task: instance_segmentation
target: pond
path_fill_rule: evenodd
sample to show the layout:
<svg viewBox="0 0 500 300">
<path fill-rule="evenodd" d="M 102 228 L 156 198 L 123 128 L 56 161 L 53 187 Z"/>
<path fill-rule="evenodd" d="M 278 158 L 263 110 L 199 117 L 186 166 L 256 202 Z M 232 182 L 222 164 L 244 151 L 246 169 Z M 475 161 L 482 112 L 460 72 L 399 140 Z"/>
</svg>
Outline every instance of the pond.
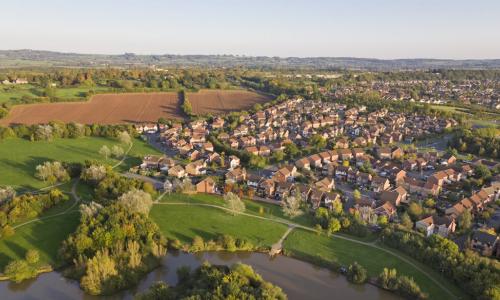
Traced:
<svg viewBox="0 0 500 300">
<path fill-rule="evenodd" d="M 239 252 L 235 253 L 221 252 L 207 252 L 194 254 L 180 253 L 170 253 L 164 258 L 163 265 L 149 273 L 134 289 L 125 291 L 111 297 L 99 297 L 86 295 L 80 289 L 77 282 L 64 278 L 60 272 L 53 272 L 42 274 L 35 279 L 26 281 L 19 284 L 5 281 L 0 282 L 0 291 L 1 299 L 83 299 L 87 300 L 102 299 L 132 299 L 135 294 L 145 290 L 156 281 L 162 280 L 174 286 L 177 282 L 176 270 L 183 266 L 190 266 L 193 270 L 205 261 L 219 265 L 230 265 L 240 262 L 250 265 L 265 279 L 281 287 L 290 299 L 334 299 L 393 300 L 401 298 L 393 294 L 368 284 L 360 285 L 351 284 L 342 276 L 325 269 L 292 258 L 281 256 L 270 258 L 267 254 L 261 253 Z"/>
</svg>

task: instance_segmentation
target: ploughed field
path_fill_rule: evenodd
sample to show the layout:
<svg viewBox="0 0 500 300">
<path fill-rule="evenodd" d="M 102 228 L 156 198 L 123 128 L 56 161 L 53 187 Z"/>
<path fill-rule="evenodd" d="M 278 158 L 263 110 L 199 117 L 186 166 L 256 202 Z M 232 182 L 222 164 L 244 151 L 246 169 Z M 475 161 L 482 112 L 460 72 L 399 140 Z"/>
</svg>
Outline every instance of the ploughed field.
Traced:
<svg viewBox="0 0 500 300">
<path fill-rule="evenodd" d="M 30 124 L 43 124 L 52 121 L 73 122 L 85 124 L 111 124 L 156 122 L 159 118 L 174 119 L 181 119 L 185 117 L 181 109 L 178 94 L 173 92 L 161 92 L 157 93 L 98 94 L 86 102 L 54 103 L 16 105 L 12 107 L 8 115 L 0 121 L 0 125 Z M 188 93 L 188 98 L 192 105 L 194 114 L 221 114 L 233 111 L 251 108 L 255 104 L 271 100 L 266 96 L 252 92 L 240 90 L 203 90 L 195 93 Z"/>
<path fill-rule="evenodd" d="M 202 90 L 196 93 L 188 93 L 188 100 L 192 103 L 193 113 L 198 115 L 203 114 L 210 114 L 217 115 L 249 108 L 258 103 L 263 103 L 270 100 L 269 96 L 253 92 L 242 90 Z"/>
</svg>

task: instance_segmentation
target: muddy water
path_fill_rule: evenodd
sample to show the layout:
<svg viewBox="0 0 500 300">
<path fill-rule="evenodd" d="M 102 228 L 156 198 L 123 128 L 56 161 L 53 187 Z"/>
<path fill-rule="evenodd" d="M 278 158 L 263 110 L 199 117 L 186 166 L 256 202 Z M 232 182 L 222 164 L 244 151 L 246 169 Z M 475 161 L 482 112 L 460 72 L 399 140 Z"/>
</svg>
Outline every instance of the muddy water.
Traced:
<svg viewBox="0 0 500 300">
<path fill-rule="evenodd" d="M 151 272 L 132 290 L 125 291 L 113 297 L 97 297 L 86 295 L 80 290 L 77 282 L 66 279 L 58 272 L 54 272 L 43 274 L 36 279 L 17 284 L 4 281 L 0 283 L 0 299 L 21 299 L 25 300 L 46 299 L 83 299 L 87 300 L 102 299 L 133 299 L 133 295 L 146 289 L 154 282 L 162 280 L 173 286 L 177 283 L 176 270 L 182 266 L 189 266 L 195 268 L 205 261 L 215 264 L 231 265 L 240 262 L 250 265 L 265 279 L 281 287 L 290 299 L 338 299 L 389 300 L 402 299 L 395 295 L 379 289 L 371 285 L 353 285 L 346 281 L 345 277 L 292 258 L 280 256 L 270 259 L 267 254 L 253 253 L 206 252 L 197 254 L 177 253 L 169 253 L 163 262 L 163 266 Z"/>
</svg>

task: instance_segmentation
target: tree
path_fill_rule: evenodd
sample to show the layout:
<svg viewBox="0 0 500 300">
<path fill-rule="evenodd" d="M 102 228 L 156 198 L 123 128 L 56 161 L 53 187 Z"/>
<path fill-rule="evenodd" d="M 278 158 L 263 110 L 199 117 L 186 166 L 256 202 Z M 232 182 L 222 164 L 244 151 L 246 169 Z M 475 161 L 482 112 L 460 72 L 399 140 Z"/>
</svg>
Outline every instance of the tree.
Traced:
<svg viewBox="0 0 500 300">
<path fill-rule="evenodd" d="M 353 192 L 353 197 L 356 202 L 359 202 L 360 201 L 362 196 L 360 191 L 357 189 L 356 188 Z"/>
<path fill-rule="evenodd" d="M 337 232 L 341 229 L 341 225 L 339 220 L 336 218 L 332 218 L 329 220 L 328 227 L 328 232 L 329 234 L 333 234 Z"/>
<path fill-rule="evenodd" d="M 124 154 L 124 150 L 123 148 L 116 145 L 114 145 L 111 150 L 111 153 L 117 158 L 119 158 L 123 156 Z"/>
<path fill-rule="evenodd" d="M 360 265 L 356 262 L 352 263 L 354 264 L 349 265 L 347 272 L 347 278 L 350 282 L 358 284 L 364 283 L 366 281 L 367 277 L 367 272 L 365 268 Z"/>
<path fill-rule="evenodd" d="M 232 215 L 236 215 L 240 213 L 245 211 L 245 205 L 243 201 L 235 194 L 231 192 L 228 193 L 223 196 L 227 209 L 228 207 L 229 211 Z"/>
<path fill-rule="evenodd" d="M 459 225 L 460 229 L 465 231 L 466 230 L 470 229 L 470 228 L 472 224 L 472 215 L 469 209 L 466 209 L 460 217 L 459 220 Z"/>
<path fill-rule="evenodd" d="M 1 204 L 14 198 L 16 194 L 16 192 L 13 187 L 9 186 L 5 186 L 7 187 L 0 188 L 0 204 Z"/>
<path fill-rule="evenodd" d="M 31 266 L 24 260 L 16 260 L 11 262 L 4 268 L 4 273 L 7 278 L 17 283 L 18 283 L 24 280 L 36 277 L 37 272 L 35 268 Z"/>
<path fill-rule="evenodd" d="M 378 218 L 377 222 L 379 226 L 383 227 L 387 226 L 388 222 L 388 220 L 387 216 L 383 215 Z"/>
<path fill-rule="evenodd" d="M 282 202 L 282 209 L 284 214 L 289 217 L 294 218 L 302 214 L 304 212 L 301 210 L 302 202 L 301 204 L 301 199 L 294 196 L 287 196 Z"/>
<path fill-rule="evenodd" d="M 331 211 L 332 215 L 337 216 L 341 216 L 343 212 L 343 206 L 341 201 L 334 201 L 332 202 Z"/>
<path fill-rule="evenodd" d="M 134 269 L 140 266 L 141 264 L 141 260 L 142 258 L 140 252 L 140 244 L 136 241 L 132 240 L 127 242 L 127 250 L 129 258 L 128 264 L 130 268 Z"/>
<path fill-rule="evenodd" d="M 378 282 L 381 286 L 383 288 L 389 290 L 396 290 L 398 287 L 398 282 L 397 273 L 396 269 L 392 269 L 384 268 L 382 272 L 378 277 Z"/>
<path fill-rule="evenodd" d="M 110 157 L 111 151 L 106 145 L 104 145 L 100 148 L 99 153 L 99 154 L 105 157 L 105 159 L 108 159 L 109 155 Z"/>
<path fill-rule="evenodd" d="M 406 212 L 402 215 L 401 220 L 401 224 L 408 229 L 412 229 L 413 227 L 413 223 L 409 215 Z"/>
<path fill-rule="evenodd" d="M 118 135 L 118 137 L 117 137 L 120 142 L 126 145 L 130 145 L 132 142 L 132 140 L 130 134 L 126 131 L 121 131 Z"/>
<path fill-rule="evenodd" d="M 138 212 L 143 214 L 148 215 L 153 203 L 151 195 L 141 190 L 134 189 L 122 195 L 118 198 L 118 202 L 125 206 L 128 209 L 133 212 Z"/>
<path fill-rule="evenodd" d="M 68 181 L 70 179 L 69 175 L 66 170 L 61 163 L 56 161 L 52 162 L 47 161 L 43 164 L 36 167 L 35 177 L 36 177 L 44 181 L 47 181 L 51 183 Z"/>
<path fill-rule="evenodd" d="M 413 220 L 418 220 L 422 214 L 423 213 L 423 209 L 421 205 L 420 204 L 416 202 L 411 202 L 408 209 L 408 213 L 412 219 Z"/>
<path fill-rule="evenodd" d="M 106 177 L 107 171 L 106 167 L 103 165 L 90 165 L 82 171 L 81 175 L 81 179 L 92 182 L 96 183 L 100 181 Z"/>
<path fill-rule="evenodd" d="M 322 226 L 324 228 L 326 228 L 328 225 L 329 213 L 327 209 L 323 207 L 319 207 L 315 212 L 315 218 L 316 222 Z"/>
<path fill-rule="evenodd" d="M 108 251 L 98 251 L 95 256 L 87 260 L 86 265 L 86 271 L 85 275 L 81 278 L 81 287 L 88 293 L 92 295 L 97 295 L 107 291 L 111 289 L 111 279 L 118 274 L 118 272 L 115 261 L 113 259 L 109 254 Z"/>
<path fill-rule="evenodd" d="M 39 260 L 39 253 L 37 250 L 31 249 L 29 250 L 28 250 L 25 256 L 25 259 L 27 263 L 31 265 L 35 265 Z"/>
</svg>

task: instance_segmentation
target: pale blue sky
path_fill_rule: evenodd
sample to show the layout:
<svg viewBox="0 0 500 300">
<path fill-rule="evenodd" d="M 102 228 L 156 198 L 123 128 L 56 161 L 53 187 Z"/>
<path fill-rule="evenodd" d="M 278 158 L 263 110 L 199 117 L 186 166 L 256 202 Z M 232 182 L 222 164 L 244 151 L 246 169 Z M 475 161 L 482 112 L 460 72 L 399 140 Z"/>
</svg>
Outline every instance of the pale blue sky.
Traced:
<svg viewBox="0 0 500 300">
<path fill-rule="evenodd" d="M 500 0 L 356 0 L 352 1 L 258 0 L 240 1 L 236 0 L 176 1 L 144 0 L 140 1 L 120 0 L 21 0 L 0 0 L 0 49 L 19 49 L 23 48 L 86 53 L 103 53 L 120 54 L 126 52 L 145 54 L 226 54 L 284 56 L 342 56 L 388 58 L 500 58 Z"/>
</svg>

